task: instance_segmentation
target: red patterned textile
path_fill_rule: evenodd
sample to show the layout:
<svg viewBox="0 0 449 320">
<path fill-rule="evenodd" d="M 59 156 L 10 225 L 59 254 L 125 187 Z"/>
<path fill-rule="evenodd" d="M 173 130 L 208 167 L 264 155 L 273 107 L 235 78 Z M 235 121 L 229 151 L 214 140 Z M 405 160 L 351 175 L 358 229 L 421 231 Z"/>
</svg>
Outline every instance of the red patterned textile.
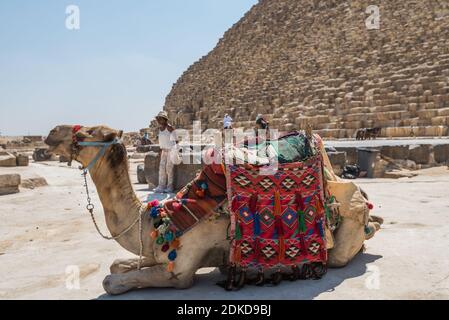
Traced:
<svg viewBox="0 0 449 320">
<path fill-rule="evenodd" d="M 322 158 L 320 153 L 302 162 L 281 164 L 274 175 L 260 175 L 259 168 L 246 165 L 227 165 L 228 190 L 231 196 L 231 234 L 235 235 L 232 241 L 230 259 L 232 264 L 237 266 L 264 269 L 275 267 L 300 265 L 315 262 L 327 263 L 327 256 L 324 227 L 326 223 L 325 218 L 322 169 Z"/>
</svg>

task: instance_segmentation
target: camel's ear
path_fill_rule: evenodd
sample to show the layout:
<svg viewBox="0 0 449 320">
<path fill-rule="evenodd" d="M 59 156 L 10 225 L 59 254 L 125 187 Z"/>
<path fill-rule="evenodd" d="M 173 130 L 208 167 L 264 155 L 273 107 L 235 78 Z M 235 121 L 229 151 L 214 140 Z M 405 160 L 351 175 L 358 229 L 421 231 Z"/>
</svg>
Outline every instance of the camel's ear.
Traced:
<svg viewBox="0 0 449 320">
<path fill-rule="evenodd" d="M 103 136 L 102 140 L 105 142 L 109 142 L 113 140 L 118 137 L 120 138 L 121 136 L 121 131 L 118 131 L 110 129 L 103 129 L 102 132 L 102 136 Z"/>
</svg>

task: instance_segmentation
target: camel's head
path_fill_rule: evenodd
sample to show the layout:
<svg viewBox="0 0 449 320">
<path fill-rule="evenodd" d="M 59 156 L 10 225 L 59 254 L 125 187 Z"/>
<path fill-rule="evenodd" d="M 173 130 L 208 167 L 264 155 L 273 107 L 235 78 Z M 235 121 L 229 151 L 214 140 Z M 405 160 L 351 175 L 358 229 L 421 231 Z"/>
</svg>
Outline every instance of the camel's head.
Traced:
<svg viewBox="0 0 449 320">
<path fill-rule="evenodd" d="M 93 147 L 76 147 L 76 142 L 109 142 L 117 138 L 121 138 L 123 132 L 121 131 L 112 129 L 106 126 L 84 127 L 80 126 L 60 125 L 51 130 L 45 142 L 49 147 L 49 152 L 71 159 L 78 161 L 84 166 L 90 163 L 95 157 L 98 152 L 99 148 Z"/>
</svg>

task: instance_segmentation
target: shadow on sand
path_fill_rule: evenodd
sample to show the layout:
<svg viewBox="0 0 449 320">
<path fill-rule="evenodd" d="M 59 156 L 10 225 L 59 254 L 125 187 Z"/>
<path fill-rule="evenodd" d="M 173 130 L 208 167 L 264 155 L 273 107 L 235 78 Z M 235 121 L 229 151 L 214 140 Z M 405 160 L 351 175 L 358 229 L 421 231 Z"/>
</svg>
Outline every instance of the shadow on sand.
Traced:
<svg viewBox="0 0 449 320">
<path fill-rule="evenodd" d="M 179 290 L 168 288 L 153 288 L 137 290 L 118 296 L 111 296 L 104 294 L 97 298 L 101 300 L 119 300 L 126 299 L 145 300 L 149 299 L 154 300 L 212 300 L 216 299 L 237 300 L 282 300 L 287 299 L 300 300 L 308 300 L 313 299 L 325 292 L 331 292 L 345 280 L 363 276 L 367 270 L 367 265 L 383 257 L 379 255 L 373 255 L 365 253 L 359 253 L 347 267 L 336 269 L 330 269 L 323 279 L 314 281 L 314 280 L 290 282 L 286 281 L 282 282 L 278 287 L 273 287 L 267 286 L 263 287 L 247 286 L 240 291 L 228 292 L 217 286 L 216 282 L 225 278 L 219 273 L 217 268 L 212 272 L 196 275 L 195 283 L 192 288 L 185 290 Z"/>
</svg>

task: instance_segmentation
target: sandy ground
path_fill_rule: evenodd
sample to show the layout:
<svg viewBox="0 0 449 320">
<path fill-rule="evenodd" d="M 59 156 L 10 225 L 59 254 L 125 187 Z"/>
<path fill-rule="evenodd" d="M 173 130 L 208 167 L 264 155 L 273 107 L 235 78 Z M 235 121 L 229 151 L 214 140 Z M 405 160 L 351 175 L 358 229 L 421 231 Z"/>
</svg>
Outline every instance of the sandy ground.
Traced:
<svg viewBox="0 0 449 320">
<path fill-rule="evenodd" d="M 228 293 L 214 284 L 223 277 L 214 269 L 203 269 L 198 272 L 195 286 L 189 290 L 179 291 L 172 289 L 149 289 L 136 291 L 117 297 L 106 296 L 101 284 L 113 259 L 132 257 L 116 243 L 103 240 L 97 234 L 85 209 L 86 201 L 79 170 L 56 163 L 33 164 L 26 168 L 0 168 L 0 173 L 18 172 L 26 175 L 37 174 L 46 178 L 50 186 L 29 190 L 23 190 L 18 194 L 0 197 L 0 299 L 226 299 L 449 299 L 449 170 L 445 167 L 422 170 L 417 177 L 397 180 L 381 179 L 361 179 L 357 181 L 367 191 L 376 207 L 375 213 L 384 217 L 386 222 L 381 231 L 375 238 L 366 243 L 366 252 L 359 254 L 346 268 L 330 270 L 324 279 L 318 281 L 286 282 L 276 288 L 247 287 L 238 292 Z M 145 185 L 134 184 L 138 194 L 142 199 L 149 193 Z M 80 286 L 74 288 L 72 280 L 76 270 L 80 271 Z M 93 198 L 98 207 L 97 214 L 104 230 L 101 208 L 95 193 Z M 133 181 L 137 181 L 135 174 L 136 163 L 132 163 Z"/>
</svg>

